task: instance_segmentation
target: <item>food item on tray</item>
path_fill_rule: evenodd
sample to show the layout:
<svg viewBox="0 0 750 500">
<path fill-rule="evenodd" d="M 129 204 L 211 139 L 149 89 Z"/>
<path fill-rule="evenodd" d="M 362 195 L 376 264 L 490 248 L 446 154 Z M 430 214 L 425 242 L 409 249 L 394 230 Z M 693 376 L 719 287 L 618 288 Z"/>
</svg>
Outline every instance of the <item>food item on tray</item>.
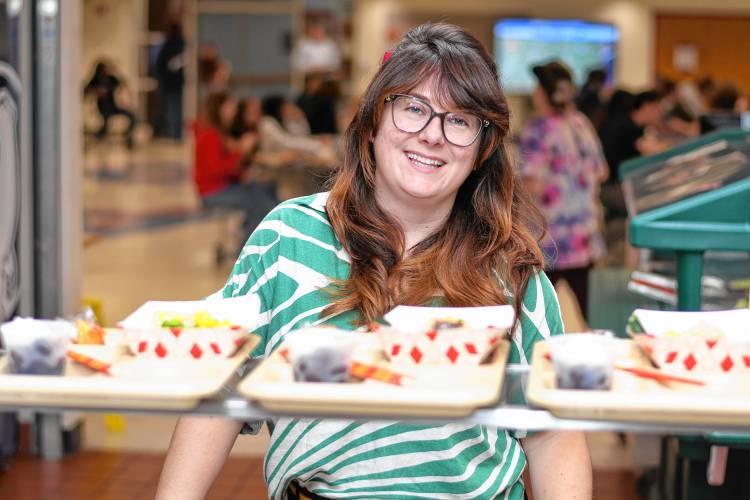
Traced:
<svg viewBox="0 0 750 500">
<path fill-rule="evenodd" d="M 177 327 L 182 328 L 188 327 L 191 328 L 207 328 L 228 327 L 232 326 L 230 321 L 226 320 L 221 320 L 213 316 L 207 311 L 203 310 L 192 314 L 182 314 L 178 313 L 162 312 L 157 315 L 159 326 L 169 328 Z"/>
<path fill-rule="evenodd" d="M 711 373 L 732 374 L 750 371 L 750 341 L 743 336 L 731 336 L 717 325 L 703 319 L 690 324 L 682 324 L 676 328 L 671 325 L 654 332 L 645 331 L 634 313 L 628 325 L 629 332 L 638 345 L 644 350 L 663 371 L 675 374 Z"/>
<path fill-rule="evenodd" d="M 476 365 L 485 360 L 502 336 L 505 330 L 493 327 L 481 328 L 468 328 L 462 320 L 446 318 L 432 320 L 428 329 L 421 331 L 403 331 L 393 327 L 381 326 L 376 331 L 383 344 L 384 350 L 391 363 L 417 365 L 437 364 L 454 365 Z"/>
<path fill-rule="evenodd" d="M 0 327 L 3 343 L 7 348 L 10 354 L 9 358 L 10 362 L 9 367 L 11 373 L 29 375 L 60 375 L 64 372 L 67 344 L 75 335 L 75 328 L 70 322 L 59 320 L 37 320 L 29 318 L 17 318 L 12 321 L 4 324 Z"/>
<path fill-rule="evenodd" d="M 598 334 L 580 333 L 578 334 L 568 334 L 551 337 L 547 341 L 551 350 L 557 388 L 565 389 L 607 390 L 611 388 L 615 357 L 615 349 L 612 338 Z"/>
<path fill-rule="evenodd" d="M 437 330 L 441 330 L 455 328 L 460 328 L 465 325 L 464 321 L 460 319 L 448 318 L 442 319 L 435 319 L 432 323 L 432 329 Z"/>
<path fill-rule="evenodd" d="M 101 345 L 105 343 L 105 331 L 99 323 L 94 312 L 91 307 L 88 307 L 80 313 L 75 316 L 71 319 L 76 328 L 76 335 L 73 341 L 77 344 L 92 344 Z"/>
<path fill-rule="evenodd" d="M 376 337 L 330 327 L 318 327 L 305 328 L 291 332 L 278 352 L 293 368 L 294 380 L 300 382 L 326 382 L 331 383 L 356 382 L 366 379 L 371 379 L 393 384 L 399 385 L 403 379 L 401 375 L 377 365 L 383 360 L 382 345 Z"/>
<path fill-rule="evenodd" d="M 340 349 L 333 347 L 325 346 L 316 349 L 308 353 L 297 356 L 292 363 L 295 382 L 317 382 L 336 383 L 347 382 L 349 379 L 349 369 L 350 361 L 347 353 Z"/>
<path fill-rule="evenodd" d="M 75 340 L 77 344 L 104 344 L 105 331 L 102 327 L 94 322 L 82 319 L 76 319 L 75 323 L 77 335 Z"/>
<path fill-rule="evenodd" d="M 172 358 L 201 359 L 232 356 L 248 337 L 247 329 L 237 325 L 232 325 L 230 321 L 217 318 L 204 310 L 189 314 L 162 312 L 157 313 L 154 326 L 145 328 L 125 328 L 123 332 L 124 340 L 132 354 L 156 358 Z"/>
</svg>

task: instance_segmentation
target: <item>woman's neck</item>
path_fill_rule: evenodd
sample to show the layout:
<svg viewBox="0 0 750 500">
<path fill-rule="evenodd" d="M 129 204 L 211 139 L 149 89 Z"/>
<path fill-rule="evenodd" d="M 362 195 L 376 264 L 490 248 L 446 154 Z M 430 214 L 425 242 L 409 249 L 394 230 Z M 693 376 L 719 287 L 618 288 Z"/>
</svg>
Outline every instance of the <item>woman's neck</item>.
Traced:
<svg viewBox="0 0 750 500">
<path fill-rule="evenodd" d="M 451 199 L 437 205 L 433 202 L 422 204 L 400 204 L 390 200 L 377 199 L 380 207 L 400 224 L 404 233 L 405 253 L 408 253 L 410 249 L 440 229 L 448 218 L 455 200 Z"/>
</svg>

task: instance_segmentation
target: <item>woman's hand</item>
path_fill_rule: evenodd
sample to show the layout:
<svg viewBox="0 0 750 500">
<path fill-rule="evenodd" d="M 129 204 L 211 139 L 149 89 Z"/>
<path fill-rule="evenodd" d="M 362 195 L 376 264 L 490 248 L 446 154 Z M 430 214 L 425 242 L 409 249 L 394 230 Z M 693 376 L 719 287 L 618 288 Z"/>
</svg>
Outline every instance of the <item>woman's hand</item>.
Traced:
<svg viewBox="0 0 750 500">
<path fill-rule="evenodd" d="M 535 500 L 590 500 L 592 496 L 592 471 L 590 458 L 585 436 L 583 432 L 548 431 L 539 433 L 521 441 L 528 460 L 533 496 Z"/>
</svg>

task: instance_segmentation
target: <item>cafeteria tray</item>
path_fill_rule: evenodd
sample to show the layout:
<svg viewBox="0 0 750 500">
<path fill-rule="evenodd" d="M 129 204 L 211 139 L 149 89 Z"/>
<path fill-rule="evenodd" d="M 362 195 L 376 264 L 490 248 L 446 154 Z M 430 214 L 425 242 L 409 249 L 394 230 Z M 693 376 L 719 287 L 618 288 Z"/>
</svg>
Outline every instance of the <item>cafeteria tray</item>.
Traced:
<svg viewBox="0 0 750 500">
<path fill-rule="evenodd" d="M 410 377 L 411 383 L 401 386 L 370 380 L 359 383 L 306 383 L 293 381 L 292 367 L 280 353 L 284 351 L 283 345 L 261 363 L 256 369 L 240 382 L 237 388 L 239 393 L 249 399 L 256 402 L 266 410 L 286 414 L 306 414 L 311 415 L 342 414 L 359 416 L 380 415 L 419 417 L 464 417 L 470 415 L 478 408 L 496 404 L 499 399 L 510 346 L 508 340 L 500 340 L 497 345 L 488 363 L 474 366 L 458 365 L 433 365 L 429 366 L 405 365 L 392 366 L 383 361 L 383 366 Z"/>
<path fill-rule="evenodd" d="M 691 377 L 705 381 L 705 385 L 697 386 L 673 382 L 664 382 L 643 378 L 621 370 L 615 370 L 611 390 L 564 390 L 555 388 L 555 374 L 546 341 L 535 344 L 527 390 L 527 399 L 530 405 L 548 410 L 555 416 L 562 418 L 603 420 L 608 421 L 665 423 L 706 426 L 717 425 L 746 425 L 750 420 L 750 375 L 743 373 L 732 375 L 707 373 L 691 375 Z M 648 362 L 633 341 L 621 340 L 629 345 L 623 357 L 618 358 L 617 364 L 640 368 L 648 368 Z"/>
<path fill-rule="evenodd" d="M 8 374 L 8 356 L 0 356 L 0 405 L 17 406 L 32 406 L 85 409 L 106 407 L 126 409 L 163 410 L 191 409 L 198 405 L 201 399 L 213 396 L 222 389 L 259 341 L 257 335 L 250 335 L 248 339 L 233 356 L 228 358 L 220 357 L 202 360 L 180 360 L 134 357 L 121 348 L 102 345 L 73 345 L 70 349 L 112 363 L 111 375 L 96 372 L 71 360 L 67 360 L 64 375 L 58 376 Z"/>
</svg>

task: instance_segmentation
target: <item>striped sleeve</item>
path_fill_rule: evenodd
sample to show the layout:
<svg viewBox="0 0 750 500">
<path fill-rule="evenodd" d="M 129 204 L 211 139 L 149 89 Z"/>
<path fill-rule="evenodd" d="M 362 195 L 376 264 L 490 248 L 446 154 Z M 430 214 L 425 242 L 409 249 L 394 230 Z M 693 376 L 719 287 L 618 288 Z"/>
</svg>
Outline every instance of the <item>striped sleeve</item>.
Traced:
<svg viewBox="0 0 750 500">
<path fill-rule="evenodd" d="M 527 364 L 531 363 L 534 345 L 539 341 L 544 340 L 554 335 L 562 334 L 564 330 L 558 299 L 554 287 L 544 272 L 538 271 L 529 281 L 523 303 L 520 325 L 514 332 L 509 362 L 514 363 Z M 528 437 L 534 434 L 521 428 L 510 432 L 517 440 Z M 525 400 L 525 393 L 516 395 L 519 400 Z"/>
<path fill-rule="evenodd" d="M 279 257 L 279 248 L 281 240 L 279 230 L 281 205 L 270 212 L 252 233 L 243 248 L 221 293 L 224 298 L 242 296 L 253 293 L 260 298 L 260 317 L 258 326 L 254 332 L 261 337 L 261 341 L 252 354 L 252 357 L 261 357 L 265 351 L 274 296 L 274 285 Z"/>
<path fill-rule="evenodd" d="M 534 344 L 551 336 L 562 334 L 564 330 L 559 304 L 554 287 L 544 272 L 540 271 L 530 278 L 527 287 L 520 316 L 520 321 L 513 333 L 513 341 L 509 361 L 511 363 L 530 364 Z"/>
</svg>

